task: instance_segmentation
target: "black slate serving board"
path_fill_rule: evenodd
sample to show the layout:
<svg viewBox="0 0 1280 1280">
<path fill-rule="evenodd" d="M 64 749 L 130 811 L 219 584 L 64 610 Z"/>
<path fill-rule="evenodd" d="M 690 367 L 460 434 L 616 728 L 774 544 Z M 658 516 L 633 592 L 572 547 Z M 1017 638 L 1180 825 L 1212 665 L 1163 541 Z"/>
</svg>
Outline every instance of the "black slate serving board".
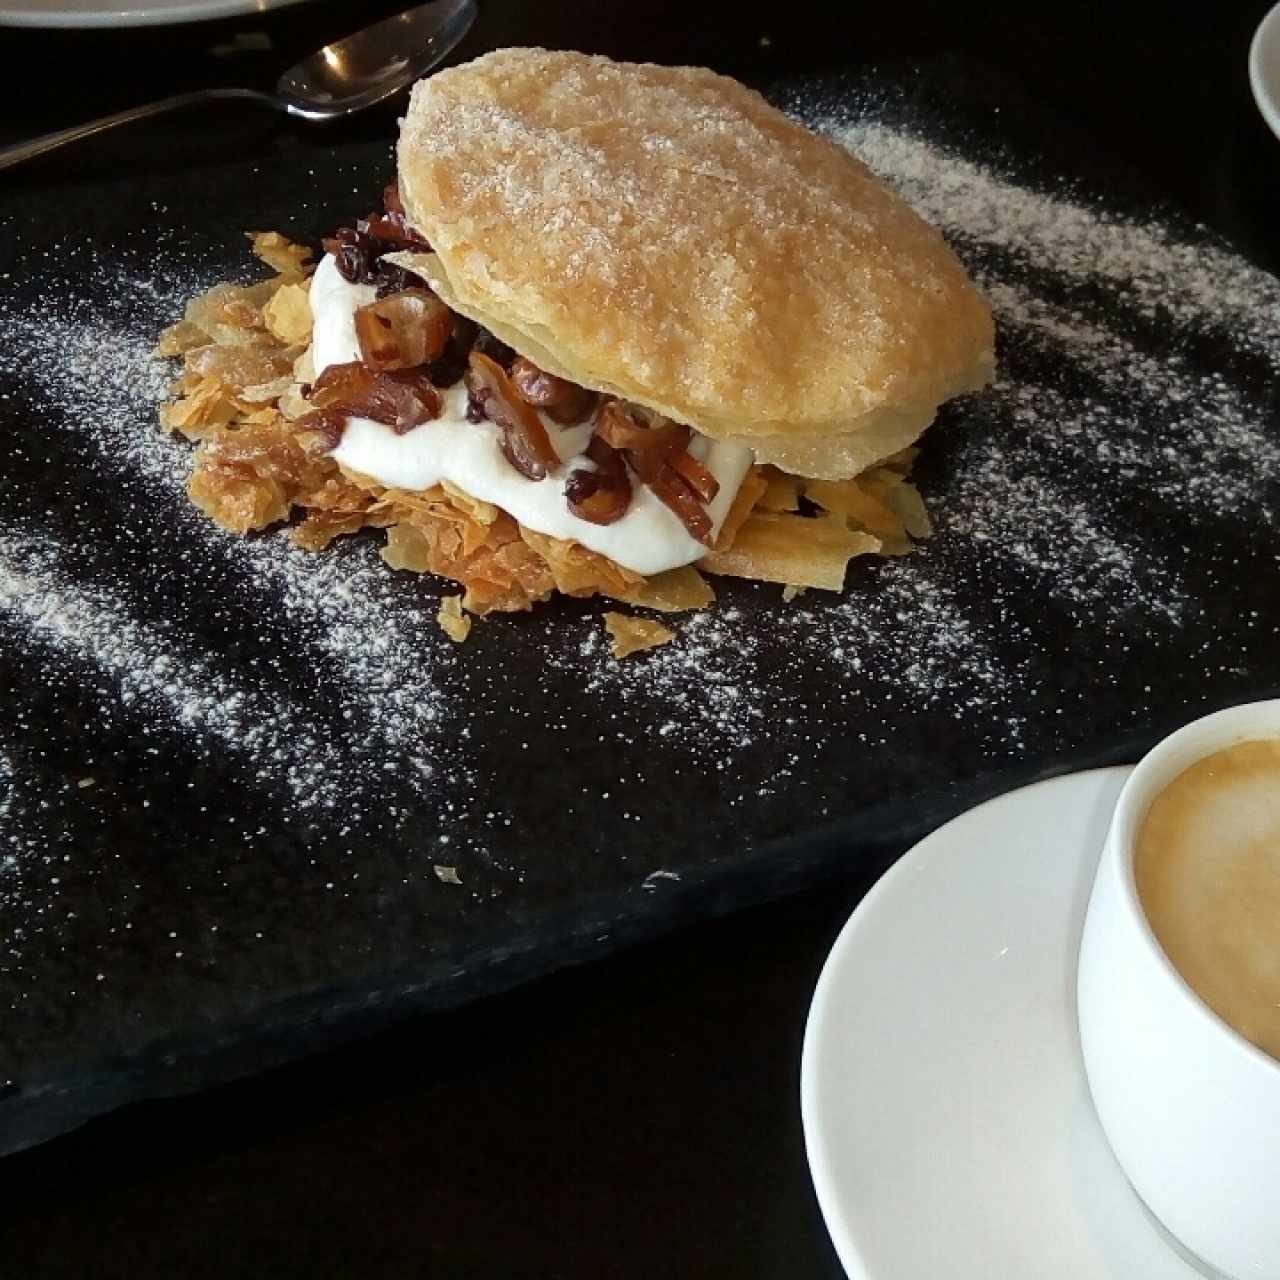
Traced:
<svg viewBox="0 0 1280 1280">
<path fill-rule="evenodd" d="M 8 711 L 0 735 L 0 1151 L 30 1143 L 129 1098 L 198 1087 L 355 1033 L 410 1009 L 459 1002 L 696 917 L 785 891 L 854 858 L 877 866 L 945 817 L 1022 780 L 1122 758 L 1193 713 L 1278 690 L 1275 504 L 1280 495 L 1280 286 L 1198 230 L 1148 208 L 1141 190 L 969 65 L 944 63 L 774 87 L 779 102 L 832 129 L 853 129 L 868 158 L 937 219 L 992 293 L 1000 323 L 1002 386 L 945 412 L 917 472 L 940 532 L 905 561 L 855 564 L 844 597 L 780 603 L 777 588 L 722 581 L 717 613 L 682 625 L 679 643 L 615 669 L 603 651 L 600 603 L 561 601 L 531 616 L 487 621 L 457 650 L 433 626 L 441 585 L 384 571 L 371 537 L 307 559 L 273 536 L 238 543 L 205 526 L 181 496 L 185 447 L 156 435 L 148 341 L 198 286 L 252 272 L 240 232 L 265 226 L 312 238 L 363 210 L 390 171 L 390 146 L 300 144 L 289 135 L 183 165 L 176 155 L 114 177 L 108 150 L 81 178 L 0 195 L 0 416 L 7 445 L 0 481 L 0 673 Z"/>
</svg>

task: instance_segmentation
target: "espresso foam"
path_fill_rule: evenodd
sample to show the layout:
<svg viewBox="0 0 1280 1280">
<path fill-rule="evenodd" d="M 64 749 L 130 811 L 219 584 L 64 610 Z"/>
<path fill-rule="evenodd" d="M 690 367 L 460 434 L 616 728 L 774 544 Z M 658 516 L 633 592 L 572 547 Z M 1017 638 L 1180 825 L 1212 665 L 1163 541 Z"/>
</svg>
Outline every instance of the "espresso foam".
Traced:
<svg viewBox="0 0 1280 1280">
<path fill-rule="evenodd" d="M 1195 992 L 1226 1022 L 1267 1053 L 1280 1060 L 1280 738 L 1241 743 L 1204 758 L 1177 777 L 1155 800 L 1140 829 L 1135 850 L 1135 872 L 1141 905 L 1164 952 Z"/>
</svg>

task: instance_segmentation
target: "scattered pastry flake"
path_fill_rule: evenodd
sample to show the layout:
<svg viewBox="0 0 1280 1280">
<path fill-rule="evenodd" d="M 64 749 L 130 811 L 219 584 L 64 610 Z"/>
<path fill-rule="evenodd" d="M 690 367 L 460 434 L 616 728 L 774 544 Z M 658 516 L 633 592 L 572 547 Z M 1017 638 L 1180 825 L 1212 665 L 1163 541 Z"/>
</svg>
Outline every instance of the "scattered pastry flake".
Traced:
<svg viewBox="0 0 1280 1280">
<path fill-rule="evenodd" d="M 916 487 L 904 479 L 898 483 L 886 483 L 881 493 L 882 499 L 900 518 L 907 533 L 918 540 L 932 536 L 933 526 L 922 497 Z M 889 472 L 880 472 L 879 477 L 887 482 Z M 872 476 L 871 483 L 876 482 L 877 476 Z"/>
<path fill-rule="evenodd" d="M 765 511 L 780 512 L 794 512 L 799 509 L 802 481 L 771 466 L 762 469 L 766 482 L 766 488 L 758 503 L 759 508 Z"/>
<path fill-rule="evenodd" d="M 277 403 L 277 407 L 282 416 L 291 421 L 295 421 L 311 410 L 312 406 L 302 393 L 302 386 L 297 382 L 295 374 L 295 379 L 282 395 Z"/>
<path fill-rule="evenodd" d="M 731 545 L 741 527 L 767 492 L 769 484 L 762 468 L 753 467 L 747 474 L 723 522 L 714 544 L 714 549 L 721 550 Z"/>
<path fill-rule="evenodd" d="M 291 378 L 293 361 L 300 348 L 293 346 L 278 347 L 274 344 L 251 347 L 242 346 L 206 345 L 187 353 L 183 384 L 212 382 L 220 385 L 228 394 L 245 400 L 248 388 L 265 383 L 277 383 Z"/>
<path fill-rule="evenodd" d="M 805 486 L 806 497 L 827 512 L 829 516 L 843 520 L 850 526 L 863 529 L 881 539 L 884 548 L 891 552 L 910 547 L 902 523 L 895 512 L 856 479 L 843 481 L 817 481 Z"/>
<path fill-rule="evenodd" d="M 264 322 L 269 332 L 280 341 L 287 344 L 305 344 L 310 341 L 312 326 L 312 316 L 307 283 L 283 284 L 263 309 Z"/>
<path fill-rule="evenodd" d="M 560 540 L 521 527 L 520 534 L 524 542 L 545 563 L 556 590 L 568 595 L 583 596 L 603 594 L 616 598 L 624 598 L 644 583 L 643 577 L 588 549 L 575 542 Z"/>
<path fill-rule="evenodd" d="M 163 331 L 154 350 L 157 356 L 168 358 L 176 357 L 193 348 L 206 345 L 210 340 L 204 330 L 190 321 L 183 319 Z"/>
<path fill-rule="evenodd" d="M 842 590 L 847 563 L 853 556 L 877 553 L 881 548 L 881 541 L 869 533 L 849 530 L 842 521 L 810 518 L 782 513 L 753 513 L 743 526 L 731 547 L 710 554 L 699 563 L 707 572 L 833 591 Z"/>
<path fill-rule="evenodd" d="M 293 371 L 293 377 L 299 387 L 312 384 L 316 379 L 312 352 L 312 348 L 309 344 L 294 362 Z"/>
<path fill-rule="evenodd" d="M 370 523 L 377 517 L 390 526 L 383 558 L 391 567 L 447 577 L 467 587 L 461 605 L 474 614 L 528 609 L 557 592 L 580 597 L 600 595 L 665 612 L 680 612 L 707 607 L 715 598 L 710 584 L 692 565 L 646 578 L 575 542 L 557 539 L 523 527 L 501 509 L 441 485 L 423 492 L 378 489 L 370 481 L 356 477 L 357 482 L 371 485 L 380 495 L 370 508 Z"/>
<path fill-rule="evenodd" d="M 229 347 L 252 347 L 275 346 L 275 339 L 266 331 L 261 310 L 280 287 L 289 280 L 284 276 L 278 276 L 270 280 L 247 286 L 223 283 L 192 299 L 186 309 L 184 320 L 203 331 L 208 342 Z"/>
<path fill-rule="evenodd" d="M 197 456 L 196 467 L 188 483 L 188 496 L 197 507 L 222 527 L 241 535 L 265 528 L 288 517 L 291 505 L 286 491 L 274 477 L 260 475 L 235 465 L 221 467 L 211 453 Z"/>
<path fill-rule="evenodd" d="M 189 394 L 159 407 L 161 424 L 171 430 L 178 431 L 192 440 L 199 440 L 211 433 L 210 429 L 228 425 L 237 417 L 237 408 L 234 397 L 226 392 L 214 379 L 199 382 Z"/>
<path fill-rule="evenodd" d="M 710 583 L 693 565 L 688 565 L 643 579 L 639 583 L 615 594 L 617 598 L 631 604 L 661 612 L 683 612 L 706 608 L 715 601 L 715 593 Z"/>
<path fill-rule="evenodd" d="M 437 617 L 437 622 L 449 638 L 457 643 L 463 643 L 467 638 L 472 628 L 472 619 L 462 610 L 462 596 L 453 595 L 443 597 Z"/>
<path fill-rule="evenodd" d="M 308 246 L 291 242 L 278 231 L 264 232 L 245 232 L 246 236 L 251 240 L 253 254 L 282 276 L 300 278 L 310 273 L 308 261 L 312 255 Z"/>
<path fill-rule="evenodd" d="M 801 595 L 806 591 L 806 587 L 789 584 L 783 587 L 782 594 L 782 601 L 789 603 Z"/>
<path fill-rule="evenodd" d="M 474 614 L 530 609 L 534 603 L 550 598 L 556 585 L 546 561 L 522 539 L 518 522 L 503 512 L 489 525 L 478 522 L 471 514 L 459 508 L 442 488 L 436 487 L 406 499 L 404 495 L 384 498 L 372 508 L 386 515 L 389 526 L 383 558 L 392 568 L 435 574 L 461 583 L 466 589 L 460 604 Z"/>
<path fill-rule="evenodd" d="M 433 865 L 433 870 L 438 879 L 443 883 L 455 885 L 461 885 L 456 866 Z"/>
<path fill-rule="evenodd" d="M 615 612 L 606 612 L 603 616 L 604 625 L 610 637 L 611 649 L 614 658 L 620 660 L 634 653 L 658 647 L 674 639 L 675 633 L 661 623 L 649 619 L 633 617 Z"/>
<path fill-rule="evenodd" d="M 913 548 L 912 537 L 926 537 L 933 531 L 918 491 L 896 470 L 884 466 L 845 481 L 811 481 L 804 484 L 804 496 L 833 517 L 843 519 L 849 527 L 864 530 L 877 536 L 881 541 L 880 553 L 890 555 L 903 554 Z"/>
<path fill-rule="evenodd" d="M 475 522 L 483 526 L 493 525 L 501 511 L 495 504 L 475 498 L 446 479 L 441 482 L 441 486 L 453 506 L 467 515 Z M 398 491 L 402 501 L 412 501 L 416 491 Z"/>
</svg>

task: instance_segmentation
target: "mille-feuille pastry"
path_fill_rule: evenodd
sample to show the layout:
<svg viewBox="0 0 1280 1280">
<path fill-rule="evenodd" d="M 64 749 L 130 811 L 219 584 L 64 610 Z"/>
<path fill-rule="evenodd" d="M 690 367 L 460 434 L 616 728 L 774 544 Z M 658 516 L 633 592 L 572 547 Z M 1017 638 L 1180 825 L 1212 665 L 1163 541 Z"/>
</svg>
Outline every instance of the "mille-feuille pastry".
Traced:
<svg viewBox="0 0 1280 1280">
<path fill-rule="evenodd" d="M 281 274 L 263 285 L 199 299 L 160 349 L 186 355 L 186 371 L 165 421 L 202 440 L 190 492 L 219 521 L 242 532 L 304 511 L 294 539 L 313 548 L 368 524 L 388 528 L 387 562 L 460 581 L 469 612 L 526 608 L 557 590 L 673 609 L 700 607 L 713 597 L 701 570 L 839 590 L 851 555 L 905 550 L 929 525 L 908 473 L 915 442 L 947 399 L 990 382 L 994 368 L 992 314 L 943 238 L 845 149 L 805 129 L 742 85 L 703 69 L 624 64 L 573 53 L 511 48 L 436 74 L 413 88 L 384 209 L 330 238 L 312 276 L 282 237 L 258 236 L 255 247 Z M 228 351 L 259 360 L 238 370 Z"/>
</svg>

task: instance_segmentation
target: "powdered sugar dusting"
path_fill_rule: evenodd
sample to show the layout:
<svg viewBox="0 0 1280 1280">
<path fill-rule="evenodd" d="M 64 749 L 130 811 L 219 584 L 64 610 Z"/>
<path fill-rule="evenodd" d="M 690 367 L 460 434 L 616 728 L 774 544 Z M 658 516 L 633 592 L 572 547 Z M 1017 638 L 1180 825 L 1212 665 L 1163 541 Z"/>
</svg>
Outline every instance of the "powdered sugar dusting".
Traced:
<svg viewBox="0 0 1280 1280">
<path fill-rule="evenodd" d="M 1240 325 L 1232 337 L 1250 347 L 1273 354 L 1280 337 L 1280 281 L 1223 247 L 1185 236 L 1161 221 L 1140 221 L 1063 193 L 1038 190 L 912 132 L 875 122 L 826 116 L 811 122 L 812 127 L 831 134 L 894 186 L 930 221 L 945 232 L 1009 253 L 1022 267 L 1046 267 L 1070 281 L 1101 283 L 1123 292 L 1125 303 L 1152 317 L 1169 317 L 1192 324 Z"/>
<path fill-rule="evenodd" d="M 826 731 L 828 721 L 851 725 L 858 740 L 869 745 L 886 745 L 886 716 L 875 705 L 896 699 L 918 708 L 946 707 L 956 718 L 989 722 L 989 746 L 998 750 L 1017 745 L 1024 713 L 1019 709 L 1021 664 L 1006 655 L 1010 624 L 1003 620 L 994 628 L 965 608 L 955 592 L 918 559 L 884 561 L 865 573 L 853 568 L 844 598 L 832 601 L 803 596 L 789 604 L 778 599 L 777 588 L 759 587 L 770 624 L 782 638 L 783 662 L 774 646 L 764 648 L 754 641 L 755 614 L 729 604 L 692 616 L 679 626 L 677 639 L 633 662 L 607 662 L 603 631 L 593 619 L 577 647 L 552 662 L 565 671 L 586 668 L 587 690 L 624 703 L 626 724 L 656 725 L 659 740 L 710 755 L 724 768 L 762 742 Z"/>
<path fill-rule="evenodd" d="M 742 611 L 731 607 L 693 615 L 680 625 L 678 642 L 655 650 L 642 662 L 611 662 L 601 625 L 593 619 L 575 652 L 569 649 L 567 659 L 555 659 L 557 666 L 570 671 L 586 665 L 588 692 L 619 694 L 630 708 L 628 719 L 656 725 L 660 741 L 709 743 L 733 750 L 748 750 L 761 730 L 767 709 L 758 695 L 761 685 L 757 654 L 751 646 L 726 642 L 748 625 Z"/>
<path fill-rule="evenodd" d="M 1211 513 L 1271 522 L 1275 514 L 1275 483 L 1280 477 L 1280 443 L 1265 402 L 1250 396 L 1220 371 L 1198 367 L 1183 353 L 1149 354 L 1098 319 L 1048 301 L 1019 283 L 989 277 L 983 281 L 1008 340 L 1035 354 L 1042 369 L 1048 352 L 1058 357 L 1049 364 L 1076 378 L 1085 373 L 1095 386 L 1085 397 L 1026 377 L 1005 381 L 998 393 L 1019 401 L 1016 418 L 1003 442 L 1018 447 L 1052 447 L 1071 471 L 1094 464 L 1106 467 L 1126 482 L 1139 483 L 1173 503 Z M 1212 317 L 1218 298 L 1212 293 L 1202 300 L 1207 316 Z M 1280 339 L 1268 355 L 1274 365 Z M 1265 290 L 1259 300 L 1265 311 Z"/>
<path fill-rule="evenodd" d="M 853 149 L 969 255 L 997 315 L 1002 380 L 976 402 L 981 427 L 951 434 L 945 483 L 925 492 L 940 536 L 921 553 L 864 575 L 853 569 L 844 599 L 834 605 L 812 594 L 769 615 L 794 650 L 794 661 L 830 671 L 829 698 L 843 704 L 874 689 L 882 704 L 900 696 L 984 724 L 991 749 L 1016 749 L 1026 720 L 1027 676 L 1017 650 L 1035 651 L 1039 638 L 1016 619 L 1015 599 L 1043 598 L 1098 634 L 1126 635 L 1175 635 L 1190 606 L 1182 554 L 1162 529 L 1135 519 L 1134 496 L 1159 499 L 1179 511 L 1270 526 L 1280 497 L 1280 445 L 1270 404 L 1183 350 L 1150 350 L 1127 332 L 1135 323 L 1179 326 L 1181 341 L 1197 333 L 1223 337 L 1280 370 L 1280 284 L 1231 252 L 1156 222 L 1141 223 L 1069 195 L 1046 194 L 915 133 L 848 116 L 810 121 Z M 805 706 L 801 683 L 791 689 L 761 668 L 734 610 L 685 625 L 678 641 L 632 667 L 595 669 L 589 686 L 644 706 L 670 740 L 690 737 L 741 750 L 827 709 Z M 943 578 L 952 556 L 1000 566 L 987 620 Z M 581 657 L 594 660 L 600 651 L 594 631 L 582 642 Z"/>
<path fill-rule="evenodd" d="M 15 772 L 13 762 L 9 756 L 0 751 L 0 820 L 7 818 L 12 810 L 15 784 Z"/>
<path fill-rule="evenodd" d="M 214 528 L 184 497 L 191 449 L 161 429 L 153 419 L 152 406 L 163 398 L 174 366 L 151 355 L 155 332 L 112 328 L 95 320 L 77 322 L 56 312 L 12 320 L 39 391 L 43 408 L 84 441 L 108 476 L 143 482 L 145 492 L 199 547 L 202 560 L 227 564 L 249 588 L 261 591 L 292 630 L 305 629 L 308 639 L 332 664 L 346 696 L 364 708 L 370 729 L 395 749 L 422 743 L 442 717 L 443 703 L 431 673 L 439 648 L 422 643 L 434 634 L 431 608 L 407 598 L 388 569 L 372 554 L 315 556 L 295 550 L 282 532 L 245 541 Z M 113 293 L 131 294 L 146 282 L 130 274 L 113 282 Z M 170 312 L 181 305 L 190 285 L 164 300 Z M 422 776 L 431 772 L 423 759 L 412 756 L 409 764 Z"/>
<path fill-rule="evenodd" d="M 41 931 L 46 921 L 51 920 L 61 881 L 56 869 L 59 856 L 54 848 L 55 843 L 42 828 L 41 817 L 46 818 L 53 807 L 52 797 L 40 794 L 14 755 L 0 751 L 0 909 L 6 926 L 0 938 L 0 973 L 13 960 L 20 957 L 29 939 Z"/>
<path fill-rule="evenodd" d="M 303 809 L 335 798 L 335 788 L 349 794 L 340 757 L 315 729 L 273 705 L 267 694 L 207 655 L 191 651 L 169 627 L 139 624 L 107 590 L 80 582 L 64 583 L 57 568 L 57 546 L 0 536 L 0 613 L 23 626 L 33 640 L 74 665 L 61 672 L 51 663 L 48 672 L 76 680 L 84 668 L 99 670 L 116 681 L 115 697 L 123 709 L 158 715 L 193 737 L 202 747 L 226 750 L 253 762 L 258 779 L 282 778 L 293 803 Z M 103 704 L 102 715 L 111 715 L 111 698 Z"/>
<path fill-rule="evenodd" d="M 456 649 L 435 627 L 440 584 L 388 570 L 368 537 L 315 556 L 296 551 L 280 533 L 239 541 L 212 527 L 184 496 L 191 449 L 158 429 L 154 408 L 172 371 L 149 355 L 156 333 L 223 270 L 188 258 L 174 239 L 104 257 L 87 248 L 68 261 L 35 249 L 24 264 L 43 281 L 40 309 L 0 295 L 0 397 L 11 397 L 25 427 L 5 441 L 14 479 L 0 508 L 0 622 L 15 654 L 46 657 L 54 680 L 81 689 L 96 715 L 173 744 L 239 784 L 258 814 L 277 806 L 316 860 L 288 864 L 297 892 L 332 889 L 333 867 L 309 875 L 324 844 L 351 858 L 348 887 L 367 859 L 393 848 L 370 896 L 417 876 L 455 904 L 513 891 L 551 868 L 535 864 L 545 810 L 586 766 L 637 784 L 677 775 L 697 777 L 711 821 L 734 809 L 781 824 L 793 793 L 807 792 L 815 815 L 840 814 L 843 790 L 907 740 L 907 767 L 925 766 L 949 731 L 991 769 L 1080 744 L 1080 729 L 1060 730 L 1064 709 L 1087 704 L 1099 682 L 1125 680 L 1122 716 L 1144 713 L 1132 656 L 1168 653 L 1244 690 L 1252 656 L 1276 629 L 1259 605 L 1230 612 L 1250 583 L 1236 566 L 1273 527 L 1280 504 L 1280 445 L 1273 414 L 1280 377 L 1280 285 L 1222 247 L 1159 221 L 1119 217 L 1078 191 L 1055 192 L 856 110 L 822 121 L 945 230 L 982 282 L 998 316 L 1001 383 L 949 412 L 927 445 L 917 473 L 938 534 L 904 559 L 854 562 L 843 596 L 811 592 L 783 604 L 778 587 L 718 582 L 718 607 L 678 621 L 675 642 L 617 665 L 609 656 L 596 605 L 559 604 L 528 618 L 487 619 Z M 61 840 L 58 814 L 75 811 L 90 832 L 98 766 L 46 762 L 61 728 L 30 717 L 20 689 L 0 737 L 0 904 L 11 958 L 60 919 L 61 863 L 89 874 L 102 850 Z M 598 810 L 616 804 L 613 785 L 593 791 L 582 839 L 602 831 Z M 563 734 L 564 758 L 541 757 L 531 724 Z M 1074 637 L 1087 637 L 1069 681 L 1059 669 Z M 687 850 L 653 852 L 674 879 Z M 441 886 L 435 867 L 455 868 L 460 885 Z M 629 852 L 609 843 L 598 850 L 602 865 Z"/>
<path fill-rule="evenodd" d="M 975 554 L 989 556 L 1030 573 L 1029 587 L 1039 586 L 1092 622 L 1131 615 L 1136 611 L 1177 624 L 1187 599 L 1178 568 L 1138 532 L 1126 529 L 1125 510 L 1103 489 L 1082 496 L 1059 478 L 1063 452 L 1055 439 L 1023 437 L 1020 426 L 1035 414 L 1071 411 L 1062 398 L 1033 385 L 1004 384 L 988 400 L 993 419 L 1006 422 L 1009 429 L 1001 446 L 993 448 L 989 440 L 963 442 L 954 454 L 955 482 L 933 513 L 939 528 L 968 539 Z"/>
</svg>

